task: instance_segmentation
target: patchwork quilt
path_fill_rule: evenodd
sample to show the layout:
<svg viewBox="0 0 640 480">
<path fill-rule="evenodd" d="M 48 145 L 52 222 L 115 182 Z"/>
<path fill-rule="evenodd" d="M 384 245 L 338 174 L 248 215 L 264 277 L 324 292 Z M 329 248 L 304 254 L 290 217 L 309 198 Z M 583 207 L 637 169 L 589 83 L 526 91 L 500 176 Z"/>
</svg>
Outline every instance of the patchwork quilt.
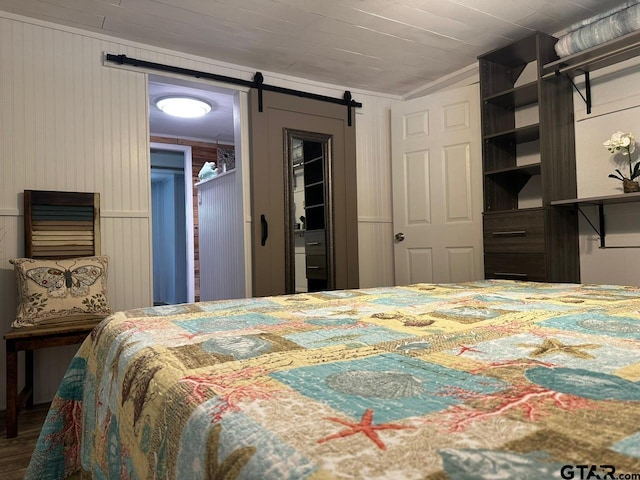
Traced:
<svg viewBox="0 0 640 480">
<path fill-rule="evenodd" d="M 92 332 L 71 363 L 48 414 L 28 470 L 27 479 L 91 478 L 99 479 L 303 479 L 364 478 L 368 479 L 583 478 L 589 473 L 640 473 L 640 287 L 484 281 L 464 284 L 420 284 L 402 287 L 338 291 L 156 307 L 115 313 Z"/>
</svg>

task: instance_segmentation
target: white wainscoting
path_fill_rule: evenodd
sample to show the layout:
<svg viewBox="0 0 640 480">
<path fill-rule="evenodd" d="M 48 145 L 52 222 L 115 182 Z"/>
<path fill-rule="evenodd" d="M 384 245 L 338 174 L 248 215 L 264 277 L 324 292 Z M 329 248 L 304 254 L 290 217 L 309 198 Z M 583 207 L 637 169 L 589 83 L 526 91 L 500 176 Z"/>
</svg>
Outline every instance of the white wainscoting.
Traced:
<svg viewBox="0 0 640 480">
<path fill-rule="evenodd" d="M 104 53 L 122 54 L 151 61 L 242 78 L 251 79 L 255 70 L 36 20 L 4 12 L 0 12 L 0 138 L 0 223 L 4 236 L 0 244 L 0 325 L 8 329 L 15 311 L 15 281 L 6 259 L 23 255 L 22 245 L 21 192 L 26 189 L 97 192 L 101 193 L 102 227 L 102 253 L 110 256 L 109 291 L 112 308 L 119 310 L 152 304 L 150 229 L 150 182 L 147 77 L 140 70 L 107 67 L 103 62 Z M 360 280 L 362 287 L 393 284 L 392 236 L 390 223 L 391 201 L 389 106 L 401 100 L 395 96 L 352 90 L 355 99 L 365 106 L 357 111 L 358 185 L 358 213 L 363 218 L 380 220 L 360 222 Z M 50 400 L 75 349 L 68 348 L 36 353 L 36 402 Z M 345 88 L 263 72 L 268 83 L 341 98 Z M 0 349 L 0 408 L 5 408 L 5 353 L 3 343 Z M 246 214 L 245 232 L 249 233 L 250 219 Z"/>
<path fill-rule="evenodd" d="M 356 120 L 358 212 L 359 270 L 360 288 L 394 285 L 395 280 L 393 250 L 392 202 L 391 183 L 391 106 L 399 102 L 397 100 L 365 96 L 357 99 L 363 102 L 363 108 L 358 110 Z"/>
<path fill-rule="evenodd" d="M 369 218 L 359 217 L 359 226 L 358 230 L 359 240 L 359 252 L 360 260 L 359 265 L 360 287 L 363 288 L 393 285 L 395 276 L 394 270 L 393 245 L 393 225 L 390 217 Z"/>
<path fill-rule="evenodd" d="M 200 301 L 238 298 L 243 298 L 245 293 L 243 228 L 242 213 L 237 201 L 236 171 L 230 171 L 220 176 L 197 184 L 198 196 L 200 271 Z"/>
<path fill-rule="evenodd" d="M 149 148 L 146 79 L 141 75 L 105 68 L 101 65 L 101 52 L 114 44 L 104 40 L 9 18 L 0 18 L 0 98 L 3 106 L 0 113 L 0 210 L 10 215 L 2 217 L 4 239 L 1 243 L 0 290 L 3 297 L 0 324 L 7 330 L 15 313 L 15 280 L 7 259 L 23 255 L 22 211 L 22 190 L 29 189 L 100 192 L 102 210 L 113 214 L 102 220 L 102 253 L 111 256 L 109 278 L 110 298 L 113 308 L 122 309 L 148 305 L 151 299 L 149 231 Z M 35 402 L 50 400 L 76 347 L 36 352 L 36 377 Z M 0 362 L 0 408 L 5 407 L 5 357 L 2 343 Z M 138 212 L 133 217 L 127 212 Z"/>
</svg>

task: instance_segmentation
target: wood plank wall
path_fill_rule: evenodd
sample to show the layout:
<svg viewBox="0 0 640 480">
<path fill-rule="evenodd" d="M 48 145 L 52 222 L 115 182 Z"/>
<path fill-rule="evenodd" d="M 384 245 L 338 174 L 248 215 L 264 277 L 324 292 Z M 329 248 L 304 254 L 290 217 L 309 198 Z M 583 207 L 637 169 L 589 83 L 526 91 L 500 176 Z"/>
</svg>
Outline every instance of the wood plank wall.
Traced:
<svg viewBox="0 0 640 480">
<path fill-rule="evenodd" d="M 153 143 L 175 144 L 177 145 L 190 146 L 192 150 L 192 168 L 193 184 L 199 181 L 198 174 L 205 162 L 217 162 L 217 154 L 218 144 L 214 143 L 184 139 L 155 136 L 151 136 L 149 140 Z M 195 274 L 194 291 L 195 301 L 200 301 L 200 272 L 199 249 L 199 231 L 197 189 L 194 189 L 193 194 L 194 230 L 194 264 Z M 225 145 L 224 147 L 228 149 L 233 149 L 233 146 Z"/>
</svg>

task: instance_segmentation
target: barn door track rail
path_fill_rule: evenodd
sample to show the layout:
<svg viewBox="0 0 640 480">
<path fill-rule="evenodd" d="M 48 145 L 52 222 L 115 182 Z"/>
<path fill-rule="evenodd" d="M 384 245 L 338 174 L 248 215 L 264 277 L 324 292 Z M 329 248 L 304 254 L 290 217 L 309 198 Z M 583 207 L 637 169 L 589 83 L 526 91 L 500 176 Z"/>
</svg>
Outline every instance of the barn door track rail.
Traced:
<svg viewBox="0 0 640 480">
<path fill-rule="evenodd" d="M 331 97 L 298 90 L 281 87 L 265 84 L 263 74 L 259 71 L 254 74 L 253 80 L 248 80 L 189 69 L 153 62 L 128 57 L 124 54 L 119 55 L 107 53 L 105 57 L 106 61 L 121 65 L 125 65 L 171 73 L 236 85 L 246 87 L 258 89 L 258 95 L 259 111 L 263 112 L 263 104 L 262 97 L 263 91 L 269 91 L 289 95 L 312 99 L 324 102 L 347 106 L 347 113 L 348 125 L 352 127 L 352 108 L 362 108 L 362 103 L 353 100 L 352 95 L 350 91 L 345 91 L 342 98 Z"/>
</svg>

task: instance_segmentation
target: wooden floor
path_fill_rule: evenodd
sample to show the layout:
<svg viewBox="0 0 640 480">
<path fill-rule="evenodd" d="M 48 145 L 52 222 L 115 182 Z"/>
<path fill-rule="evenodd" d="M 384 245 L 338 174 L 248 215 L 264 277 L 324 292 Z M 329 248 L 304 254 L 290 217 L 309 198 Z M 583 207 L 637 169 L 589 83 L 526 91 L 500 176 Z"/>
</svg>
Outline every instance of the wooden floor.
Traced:
<svg viewBox="0 0 640 480">
<path fill-rule="evenodd" d="M 36 406 L 29 410 L 19 413 L 18 436 L 11 439 L 6 439 L 6 416 L 4 411 L 0 413 L 0 479 L 5 480 L 20 480 L 24 479 L 25 473 L 50 404 Z"/>
</svg>

